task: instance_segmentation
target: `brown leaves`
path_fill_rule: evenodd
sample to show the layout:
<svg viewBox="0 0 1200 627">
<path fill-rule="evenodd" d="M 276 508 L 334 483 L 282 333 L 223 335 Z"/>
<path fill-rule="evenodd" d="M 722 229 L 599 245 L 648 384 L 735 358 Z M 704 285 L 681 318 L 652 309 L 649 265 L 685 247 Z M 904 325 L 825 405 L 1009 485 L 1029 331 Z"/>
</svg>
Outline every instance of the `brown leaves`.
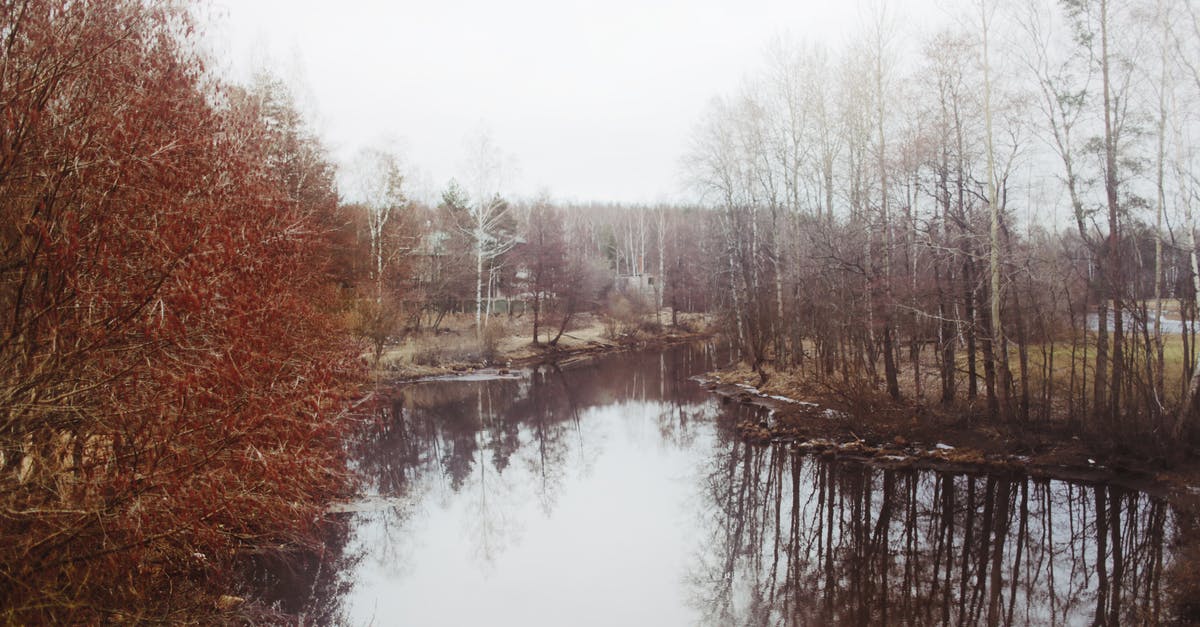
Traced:
<svg viewBox="0 0 1200 627">
<path fill-rule="evenodd" d="M 257 113 L 215 93 L 177 27 L 188 22 L 186 8 L 136 2 L 34 3 L 20 16 L 0 12 L 0 32 L 13 34 L 0 79 L 0 279 L 0 562 L 7 585 L 0 586 L 0 613 L 7 621 L 66 623 L 99 621 L 110 612 L 136 607 L 140 618 L 170 617 L 177 609 L 215 607 L 205 582 L 242 567 L 235 554 L 252 554 L 256 545 L 297 548 L 313 544 L 322 496 L 338 489 L 342 480 L 340 403 L 356 371 L 352 350 L 327 310 L 325 227 L 333 190 L 307 189 L 298 197 L 283 186 L 291 178 L 262 157 L 274 137 Z"/>
</svg>

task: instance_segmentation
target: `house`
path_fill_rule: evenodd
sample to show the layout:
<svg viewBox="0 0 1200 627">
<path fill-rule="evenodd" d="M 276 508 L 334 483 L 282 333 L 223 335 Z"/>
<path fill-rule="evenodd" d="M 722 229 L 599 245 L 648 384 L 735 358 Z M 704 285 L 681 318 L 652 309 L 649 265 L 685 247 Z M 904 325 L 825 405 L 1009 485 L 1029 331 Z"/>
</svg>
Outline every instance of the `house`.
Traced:
<svg viewBox="0 0 1200 627">
<path fill-rule="evenodd" d="M 658 287 L 656 283 L 656 278 L 653 274 L 645 273 L 639 274 L 620 274 L 615 278 L 614 286 L 617 291 L 624 294 L 635 294 L 652 302 L 656 299 Z"/>
</svg>

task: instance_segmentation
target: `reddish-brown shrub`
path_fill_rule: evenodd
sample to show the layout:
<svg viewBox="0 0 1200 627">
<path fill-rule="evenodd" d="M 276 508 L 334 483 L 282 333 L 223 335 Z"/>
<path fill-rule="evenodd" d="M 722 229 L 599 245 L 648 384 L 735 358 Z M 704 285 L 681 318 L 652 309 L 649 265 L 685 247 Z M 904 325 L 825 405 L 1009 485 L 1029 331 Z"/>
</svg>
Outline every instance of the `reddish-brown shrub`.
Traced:
<svg viewBox="0 0 1200 627">
<path fill-rule="evenodd" d="M 343 486 L 340 412 L 357 362 L 329 312 L 324 216 L 328 203 L 302 202 L 289 193 L 260 111 L 207 78 L 191 46 L 188 10 L 173 3 L 116 0 L 73 2 L 35 1 L 0 5 L 3 62 L 0 68 L 0 457 L 0 614 L 6 622 L 78 623 L 126 619 L 194 619 L 217 610 L 219 595 L 231 591 L 232 575 L 257 553 L 297 551 L 316 541 L 322 499 Z"/>
</svg>

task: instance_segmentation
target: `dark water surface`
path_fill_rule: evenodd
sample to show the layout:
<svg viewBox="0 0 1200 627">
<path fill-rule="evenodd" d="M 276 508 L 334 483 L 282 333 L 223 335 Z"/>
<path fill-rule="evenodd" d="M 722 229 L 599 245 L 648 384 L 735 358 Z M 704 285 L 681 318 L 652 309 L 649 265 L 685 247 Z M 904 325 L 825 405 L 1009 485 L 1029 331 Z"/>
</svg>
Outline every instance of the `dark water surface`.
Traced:
<svg viewBox="0 0 1200 627">
<path fill-rule="evenodd" d="M 1177 515 L 1165 501 L 1123 488 L 1013 477 L 883 469 L 862 463 L 826 460 L 738 442 L 730 427 L 746 408 L 723 404 L 688 378 L 729 360 L 710 346 L 695 345 L 654 352 L 611 355 L 567 369 L 542 367 L 517 380 L 425 382 L 390 391 L 369 432 L 353 444 L 356 463 L 367 478 L 364 498 L 346 506 L 347 529 L 335 539 L 318 584 L 298 593 L 307 621 L 360 625 L 497 625 L 1154 624 L 1167 618 L 1165 592 Z"/>
</svg>

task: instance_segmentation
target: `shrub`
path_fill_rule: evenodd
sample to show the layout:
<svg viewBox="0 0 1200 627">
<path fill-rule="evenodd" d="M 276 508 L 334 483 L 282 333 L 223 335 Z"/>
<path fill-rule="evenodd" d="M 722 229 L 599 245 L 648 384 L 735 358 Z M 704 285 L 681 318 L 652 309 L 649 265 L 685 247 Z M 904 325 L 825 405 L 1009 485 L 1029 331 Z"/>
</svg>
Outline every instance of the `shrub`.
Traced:
<svg viewBox="0 0 1200 627">
<path fill-rule="evenodd" d="M 650 310 L 650 306 L 645 299 L 634 293 L 627 293 L 614 290 L 610 292 L 606 300 L 603 313 L 605 330 L 607 337 L 614 340 L 636 334 L 637 330 L 641 327 Z"/>
<path fill-rule="evenodd" d="M 94 624 L 124 622 L 216 622 L 217 601 L 257 555 L 284 555 L 318 547 L 324 502 L 346 486 L 343 408 L 359 373 L 358 351 L 333 315 L 334 294 L 324 272 L 328 259 L 326 219 L 337 205 L 330 175 L 298 177 L 329 184 L 298 200 L 284 186 L 282 126 L 269 124 L 260 102 L 239 91 L 214 86 L 184 35 L 191 30 L 190 9 L 182 4 L 119 0 L 55 3 L 34 1 L 0 13 L 0 31 L 6 34 L 0 185 L 0 303 L 7 324 L 0 346 L 0 542 L 6 584 L 0 587 L 0 622 L 12 624 Z"/>
<path fill-rule="evenodd" d="M 367 343 L 372 349 L 374 362 L 378 364 L 387 345 L 402 328 L 400 311 L 386 302 L 381 304 L 371 298 L 357 299 L 347 315 L 347 327 L 354 336 Z"/>
<path fill-rule="evenodd" d="M 480 339 L 480 346 L 481 356 L 485 363 L 494 363 L 498 360 L 500 353 L 499 347 L 501 340 L 508 335 L 507 325 L 497 320 L 493 320 L 483 329 Z"/>
</svg>

